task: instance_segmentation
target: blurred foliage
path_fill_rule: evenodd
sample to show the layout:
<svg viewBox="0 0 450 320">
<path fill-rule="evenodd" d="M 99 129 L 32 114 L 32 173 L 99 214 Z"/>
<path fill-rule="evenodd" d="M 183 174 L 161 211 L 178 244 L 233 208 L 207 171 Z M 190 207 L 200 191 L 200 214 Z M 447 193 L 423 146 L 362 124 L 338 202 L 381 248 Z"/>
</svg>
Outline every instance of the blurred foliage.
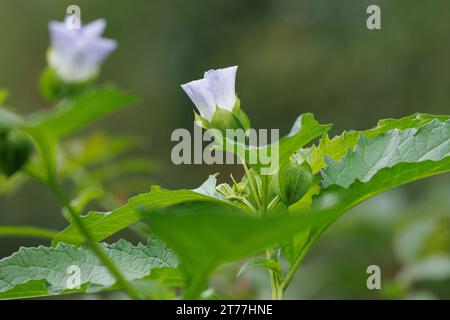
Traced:
<svg viewBox="0 0 450 320">
<path fill-rule="evenodd" d="M 448 113 L 450 97 L 448 88 L 450 43 L 446 41 L 450 24 L 448 17 L 450 2 L 409 0 L 388 1 L 374 0 L 316 1 L 312 0 L 210 1 L 155 0 L 126 2 L 116 0 L 79 1 L 85 23 L 102 16 L 108 21 L 106 36 L 118 39 L 119 48 L 103 67 L 102 76 L 136 92 L 141 98 L 139 108 L 123 111 L 102 122 L 99 131 L 88 130 L 64 144 L 63 172 L 76 181 L 67 181 L 80 204 L 96 195 L 96 189 L 85 191 L 93 179 L 102 181 L 102 185 L 93 185 L 112 194 L 108 203 L 90 204 L 93 209 L 110 209 L 135 193 L 148 191 L 154 177 L 163 185 L 175 188 L 199 185 L 209 173 L 217 171 L 214 166 L 175 166 L 170 163 L 170 134 L 176 127 L 192 128 L 192 107 L 179 86 L 209 68 L 239 65 L 238 94 L 255 127 L 288 128 L 300 113 L 312 111 L 322 123 L 333 122 L 335 133 L 344 128 L 364 129 L 374 125 L 377 119 L 402 116 L 416 112 Z M 448 175 L 422 182 L 379 196 L 346 215 L 324 235 L 305 262 L 286 298 L 359 298 L 430 297 L 449 298 L 448 268 L 450 211 Z M 46 103 L 40 97 L 36 80 L 45 66 L 45 54 L 48 44 L 47 22 L 52 19 L 61 20 L 71 0 L 0 0 L 0 87 L 8 86 L 7 91 L 0 90 L 0 101 L 8 97 L 12 105 L 20 106 L 17 112 L 31 112 L 46 108 Z M 10 191 L 0 195 L 0 224 L 27 224 L 60 229 L 67 223 L 55 213 L 60 209 L 47 190 L 34 183 L 24 183 L 23 176 L 17 175 L 6 185 L 0 180 L 0 189 Z M 232 291 L 228 280 L 235 276 L 238 266 L 228 266 L 234 272 L 223 272 L 215 280 L 223 290 L 219 293 L 225 297 L 230 290 L 237 297 L 268 297 L 264 271 L 255 270 L 238 278 Z M 382 31 L 368 31 L 365 25 L 366 11 L 368 4 L 379 4 L 382 9 Z M 371 264 L 379 264 L 382 270 L 383 283 L 381 292 L 367 290 L 365 269 Z M 31 246 L 39 243 L 31 240 L 1 239 L 0 258 L 9 255 L 19 245 Z M 128 157 L 125 151 L 139 143 L 138 152 Z M 82 165 L 92 168 L 89 174 L 81 170 Z M 117 127 L 128 137 L 117 137 Z M 230 166 L 229 172 L 237 173 L 239 169 Z M 168 163 L 164 170 L 156 163 Z"/>
</svg>

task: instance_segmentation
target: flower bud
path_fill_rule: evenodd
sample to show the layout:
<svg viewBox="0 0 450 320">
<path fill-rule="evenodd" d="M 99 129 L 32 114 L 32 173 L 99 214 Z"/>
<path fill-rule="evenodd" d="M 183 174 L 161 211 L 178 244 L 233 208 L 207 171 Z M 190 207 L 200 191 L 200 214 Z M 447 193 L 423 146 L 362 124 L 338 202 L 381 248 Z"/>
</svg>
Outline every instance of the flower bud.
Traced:
<svg viewBox="0 0 450 320">
<path fill-rule="evenodd" d="M 182 85 L 183 90 L 188 94 L 198 110 L 199 114 L 195 113 L 195 121 L 197 125 L 206 129 L 217 129 L 224 133 L 226 132 L 226 129 L 242 129 L 245 131 L 250 128 L 250 122 L 246 114 L 240 107 L 240 102 L 235 93 L 235 82 L 237 66 L 222 69 L 212 70 L 205 72 L 203 79 L 192 81 Z"/>
<path fill-rule="evenodd" d="M 0 134 L 0 173 L 2 173 L 8 177 L 12 175 L 21 169 L 26 163 L 29 159 L 32 151 L 32 145 L 29 139 L 25 135 L 13 132 L 8 132 L 2 131 Z"/>
<path fill-rule="evenodd" d="M 274 175 L 272 183 L 275 192 L 286 205 L 289 206 L 300 200 L 307 192 L 311 186 L 313 180 L 313 176 L 311 168 L 307 161 L 304 160 L 301 156 L 294 154 L 289 160 L 281 164 L 279 170 L 276 175 Z"/>
</svg>

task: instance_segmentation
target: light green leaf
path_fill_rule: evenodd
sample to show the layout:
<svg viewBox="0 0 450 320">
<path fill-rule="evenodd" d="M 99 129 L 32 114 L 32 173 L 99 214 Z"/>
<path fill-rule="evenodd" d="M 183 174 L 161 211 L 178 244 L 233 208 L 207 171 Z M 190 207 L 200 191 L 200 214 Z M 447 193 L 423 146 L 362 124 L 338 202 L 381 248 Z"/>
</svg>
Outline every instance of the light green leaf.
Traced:
<svg viewBox="0 0 450 320">
<path fill-rule="evenodd" d="M 6 100 L 8 98 L 9 94 L 8 90 L 4 88 L 0 88 L 0 104 L 3 104 Z"/>
<path fill-rule="evenodd" d="M 21 123 L 19 127 L 33 137 L 35 141 L 48 177 L 55 175 L 56 168 L 57 146 L 59 140 L 71 134 L 92 122 L 123 107 L 127 106 L 135 102 L 135 97 L 129 94 L 123 93 L 111 86 L 102 87 L 104 88 L 88 91 L 75 97 L 62 100 L 54 109 L 49 109 L 44 112 L 33 114 L 28 120 Z"/>
<path fill-rule="evenodd" d="M 299 116 L 296 120 L 290 133 L 276 142 L 270 145 L 258 147 L 256 146 L 250 146 L 232 140 L 228 138 L 221 141 L 216 141 L 220 144 L 215 149 L 231 151 L 236 155 L 245 160 L 252 167 L 257 170 L 271 165 L 269 164 L 263 164 L 260 160 L 262 155 L 267 156 L 278 157 L 278 164 L 288 160 L 292 155 L 308 143 L 330 130 L 332 125 L 328 124 L 323 125 L 318 122 L 311 113 L 306 113 Z M 252 152 L 255 155 L 255 159 L 258 159 L 258 163 L 254 163 L 250 161 Z"/>
<path fill-rule="evenodd" d="M 35 248 L 23 248 L 9 257 L 0 260 L 0 299 L 8 299 L 43 296 L 81 292 L 95 292 L 113 289 L 116 283 L 114 278 L 94 253 L 84 247 L 79 248 L 67 244 L 61 243 L 54 248 L 40 246 Z M 155 239 L 150 239 L 147 245 L 139 244 L 135 246 L 123 240 L 111 245 L 102 244 L 103 249 L 118 267 L 129 281 L 146 278 L 156 279 L 167 270 L 177 271 L 178 263 L 174 255 L 159 241 Z M 81 288 L 70 289 L 67 285 L 69 277 L 79 270 Z M 176 271 L 171 275 L 176 278 Z"/>
<path fill-rule="evenodd" d="M 100 241 L 108 237 L 142 219 L 139 210 L 156 210 L 185 203 L 197 202 L 214 204 L 219 203 L 225 206 L 235 206 L 225 201 L 190 190 L 180 189 L 182 190 L 171 190 L 163 189 L 154 185 L 150 192 L 138 195 L 129 199 L 127 204 L 119 208 L 107 213 L 95 212 L 91 212 L 82 217 L 83 223 L 97 241 Z M 71 243 L 77 244 L 81 244 L 84 238 L 79 232 L 75 225 L 71 225 L 60 234 L 72 239 Z"/>
<path fill-rule="evenodd" d="M 85 207 L 92 201 L 100 198 L 105 194 L 104 190 L 98 187 L 88 187 L 86 188 L 81 190 L 74 199 L 72 199 L 70 203 L 73 209 L 79 214 L 81 214 Z M 64 214 L 68 217 L 70 216 L 69 212 L 67 212 L 67 209 L 63 209 Z"/>
<path fill-rule="evenodd" d="M 43 113 L 35 115 L 31 118 L 28 127 L 34 128 L 40 130 L 44 130 L 55 139 L 60 139 L 73 133 L 84 126 L 119 109 L 130 105 L 136 102 L 136 97 L 130 94 L 121 92 L 112 86 L 106 86 L 102 88 L 85 92 L 81 95 L 71 98 L 62 100 L 56 107 L 56 109 L 51 109 Z"/>
<path fill-rule="evenodd" d="M 297 257 L 304 257 L 304 251 L 309 249 L 311 245 L 326 229 L 333 222 L 339 217 L 353 207 L 365 200 L 382 192 L 407 183 L 435 175 L 450 171 L 450 157 L 446 156 L 441 159 L 435 161 L 429 160 L 413 163 L 402 162 L 379 170 L 366 182 L 355 180 L 347 187 L 332 184 L 322 190 L 317 196 L 313 198 L 311 209 L 306 211 L 316 214 L 325 214 L 328 218 L 328 220 L 312 226 L 313 231 L 304 247 L 298 252 Z"/>
<path fill-rule="evenodd" d="M 450 119 L 450 116 L 425 114 L 421 113 L 417 113 L 406 117 L 398 119 L 385 119 L 378 121 L 377 126 L 368 130 L 362 131 L 344 131 L 341 135 L 335 136 L 332 139 L 326 134 L 321 138 L 318 145 L 314 145 L 310 148 L 303 149 L 299 151 L 301 153 L 307 158 L 312 168 L 313 173 L 317 173 L 321 169 L 326 167 L 325 156 L 334 160 L 339 161 L 348 153 L 348 150 L 353 150 L 359 140 L 360 136 L 364 136 L 368 138 L 374 138 L 392 129 L 399 129 L 418 128 L 427 123 L 433 120 L 438 120 L 443 122 Z"/>
<path fill-rule="evenodd" d="M 396 170 L 392 169 L 381 173 L 378 177 L 366 185 L 358 183 L 348 189 L 342 188 L 332 188 L 319 191 L 318 188 L 310 189 L 309 193 L 302 201 L 295 204 L 289 209 L 293 211 L 307 211 L 313 202 L 314 210 L 329 206 L 331 211 L 335 211 L 335 218 L 344 213 L 352 207 L 364 200 L 374 195 L 399 185 L 435 174 L 446 172 L 445 161 L 438 163 L 427 163 L 419 166 L 423 168 L 423 173 L 419 173 L 415 176 L 414 169 L 420 170 L 418 167 L 402 165 Z M 329 163 L 334 164 L 345 156 L 349 150 L 353 150 L 361 137 L 366 140 L 376 138 L 392 129 L 401 129 L 418 128 L 433 121 L 444 121 L 450 119 L 450 116 L 440 116 L 418 113 L 399 119 L 390 119 L 380 120 L 375 128 L 360 132 L 354 131 L 346 132 L 331 139 L 326 135 L 321 139 L 319 145 L 306 149 L 301 149 L 301 153 L 306 156 L 312 167 L 314 173 L 326 167 L 325 156 L 336 161 L 329 160 Z M 302 251 L 310 249 L 308 243 L 314 241 L 327 226 L 323 226 L 312 232 L 309 238 L 299 235 L 306 243 L 295 241 L 285 247 L 285 252 L 291 261 L 293 256 L 298 258 L 302 256 Z M 399 171 L 401 176 L 394 180 L 389 174 L 395 174 Z M 382 184 L 382 179 L 391 184 Z M 321 196 L 315 197 L 319 192 Z M 347 169 L 351 172 L 352 168 Z"/>
</svg>

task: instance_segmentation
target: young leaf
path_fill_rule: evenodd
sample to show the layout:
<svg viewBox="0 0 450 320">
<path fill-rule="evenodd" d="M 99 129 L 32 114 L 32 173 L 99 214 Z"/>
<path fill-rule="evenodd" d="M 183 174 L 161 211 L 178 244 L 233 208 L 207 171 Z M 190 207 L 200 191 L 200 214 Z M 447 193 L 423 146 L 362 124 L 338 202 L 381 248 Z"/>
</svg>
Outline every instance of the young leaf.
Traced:
<svg viewBox="0 0 450 320">
<path fill-rule="evenodd" d="M 296 120 L 289 135 L 270 145 L 257 147 L 258 146 L 248 146 L 232 140 L 228 138 L 223 141 L 216 141 L 220 144 L 215 148 L 222 151 L 226 150 L 231 152 L 243 159 L 255 169 L 258 170 L 263 167 L 270 166 L 270 164 L 254 163 L 249 160 L 253 158 L 249 155 L 253 152 L 259 161 L 261 155 L 273 156 L 278 157 L 278 163 L 280 164 L 286 161 L 297 151 L 311 141 L 329 131 L 332 125 L 328 124 L 323 125 L 318 122 L 311 113 L 306 113 L 299 116 Z M 275 154 L 277 147 L 278 149 L 278 154 Z"/>
<path fill-rule="evenodd" d="M 36 248 L 23 248 L 9 257 L 0 260 L 0 299 L 7 299 L 33 297 L 82 292 L 95 292 L 114 289 L 115 279 L 95 254 L 85 247 L 78 248 L 69 244 L 60 243 L 54 248 L 40 246 Z M 155 239 L 150 239 L 147 245 L 140 244 L 134 246 L 123 239 L 112 245 L 102 244 L 103 250 L 112 259 L 128 280 L 148 278 L 158 280 L 159 275 L 164 275 L 164 269 L 173 270 L 172 277 L 178 277 L 177 272 L 178 262 L 174 255 L 159 241 Z M 80 283 L 80 288 L 72 287 L 70 279 L 79 275 Z"/>
<path fill-rule="evenodd" d="M 100 241 L 142 219 L 139 210 L 156 210 L 184 203 L 199 202 L 209 204 L 219 203 L 225 206 L 236 207 L 233 205 L 214 197 L 202 194 L 192 190 L 171 190 L 163 189 L 154 185 L 150 192 L 138 195 L 130 199 L 126 205 L 107 213 L 95 212 L 91 212 L 86 215 L 81 217 L 85 226 L 89 229 L 95 240 Z M 82 243 L 84 237 L 80 234 L 78 230 L 74 225 L 69 225 L 61 234 L 72 239 L 71 243 L 78 244 Z"/>
</svg>

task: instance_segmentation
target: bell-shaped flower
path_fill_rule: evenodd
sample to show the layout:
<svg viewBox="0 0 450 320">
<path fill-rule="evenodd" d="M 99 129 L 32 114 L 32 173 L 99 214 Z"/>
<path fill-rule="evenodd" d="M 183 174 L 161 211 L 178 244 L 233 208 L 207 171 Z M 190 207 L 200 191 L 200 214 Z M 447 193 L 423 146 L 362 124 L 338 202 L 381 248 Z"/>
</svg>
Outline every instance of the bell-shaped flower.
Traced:
<svg viewBox="0 0 450 320">
<path fill-rule="evenodd" d="M 235 66 L 226 68 L 206 71 L 203 79 L 192 81 L 181 86 L 196 106 L 201 116 L 209 122 L 211 121 L 217 108 L 223 109 L 232 112 L 236 102 L 235 82 L 237 67 Z"/>
<path fill-rule="evenodd" d="M 102 19 L 98 19 L 77 29 L 69 28 L 65 22 L 50 21 L 49 27 L 51 42 L 51 47 L 48 56 L 48 62 L 50 66 L 61 80 L 68 83 L 75 83 L 89 80 L 96 76 L 100 65 L 103 61 L 117 46 L 116 41 L 111 39 L 103 38 L 102 34 L 106 26 L 106 22 Z"/>
</svg>

